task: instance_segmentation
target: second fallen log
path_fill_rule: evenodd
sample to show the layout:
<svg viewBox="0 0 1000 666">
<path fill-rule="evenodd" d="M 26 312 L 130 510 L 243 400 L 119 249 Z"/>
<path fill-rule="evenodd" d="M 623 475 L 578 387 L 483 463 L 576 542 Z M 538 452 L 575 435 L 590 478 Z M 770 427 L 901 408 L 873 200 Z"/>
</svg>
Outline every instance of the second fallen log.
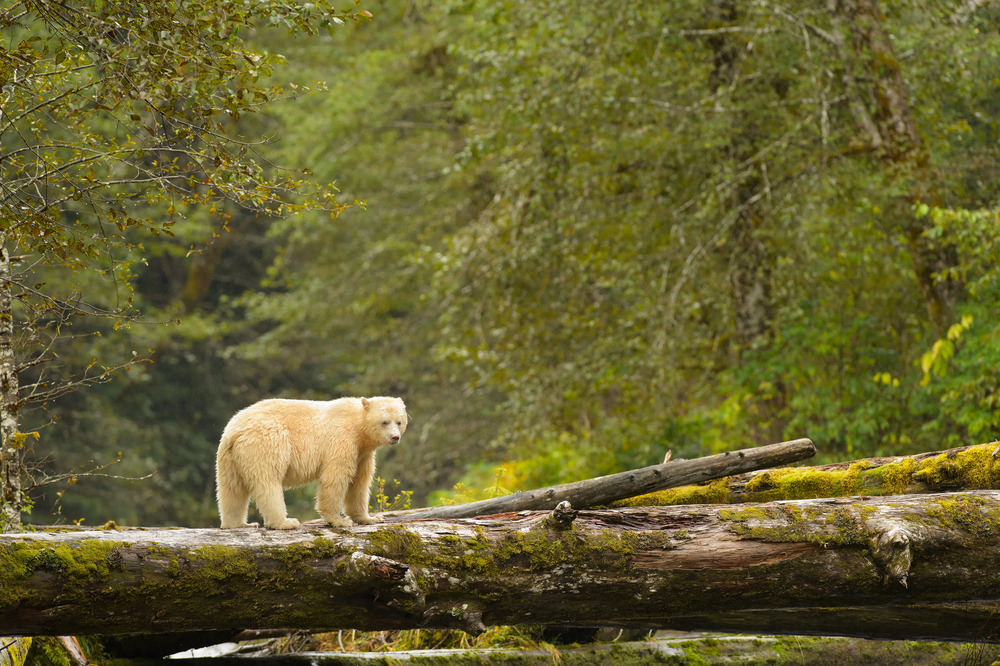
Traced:
<svg viewBox="0 0 1000 666">
<path fill-rule="evenodd" d="M 385 517 L 388 521 L 421 518 L 446 520 L 529 510 L 550 510 L 566 500 L 578 509 L 609 504 L 620 499 L 752 471 L 787 465 L 812 457 L 817 450 L 809 439 L 799 439 L 771 445 L 735 451 L 689 460 L 679 460 L 620 473 L 463 504 L 387 513 Z"/>
<path fill-rule="evenodd" d="M 1000 489 L 1000 445 L 992 443 L 903 456 L 869 458 L 810 467 L 806 466 L 788 467 L 735 475 L 696 485 L 668 489 L 615 502 L 614 507 L 637 506 L 660 506 L 690 504 L 736 504 L 831 497 L 878 496 Z"/>
</svg>

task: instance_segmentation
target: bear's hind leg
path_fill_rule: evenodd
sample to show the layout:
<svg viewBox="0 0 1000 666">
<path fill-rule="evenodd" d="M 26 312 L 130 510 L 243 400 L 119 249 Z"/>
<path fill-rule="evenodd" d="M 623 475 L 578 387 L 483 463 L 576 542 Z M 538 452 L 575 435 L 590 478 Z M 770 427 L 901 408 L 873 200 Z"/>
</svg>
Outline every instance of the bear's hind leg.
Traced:
<svg viewBox="0 0 1000 666">
<path fill-rule="evenodd" d="M 264 526 L 268 528 L 286 530 L 299 528 L 300 522 L 296 519 L 287 517 L 287 511 L 284 499 L 282 484 L 278 483 L 256 488 L 253 494 L 257 506 L 264 519 Z"/>
<path fill-rule="evenodd" d="M 258 523 L 247 523 L 250 494 L 245 489 L 231 490 L 228 492 L 219 492 L 218 499 L 222 529 L 258 527 Z"/>
<path fill-rule="evenodd" d="M 375 469 L 374 453 L 360 462 L 354 479 L 350 483 L 346 493 L 345 512 L 356 524 L 371 524 L 384 521 L 381 515 L 370 516 L 368 510 L 371 484 Z"/>
<path fill-rule="evenodd" d="M 326 471 L 320 476 L 316 502 L 316 508 L 324 520 L 333 527 L 351 527 L 353 524 L 351 520 L 342 516 L 341 511 L 344 505 L 348 489 L 349 480 L 344 469 L 337 469 L 338 466 L 332 466 L 335 471 Z"/>
<path fill-rule="evenodd" d="M 257 527 L 257 523 L 248 523 L 247 518 L 250 496 L 249 490 L 232 468 L 230 462 L 223 457 L 218 461 L 217 474 L 217 501 L 219 509 L 222 529 Z"/>
</svg>

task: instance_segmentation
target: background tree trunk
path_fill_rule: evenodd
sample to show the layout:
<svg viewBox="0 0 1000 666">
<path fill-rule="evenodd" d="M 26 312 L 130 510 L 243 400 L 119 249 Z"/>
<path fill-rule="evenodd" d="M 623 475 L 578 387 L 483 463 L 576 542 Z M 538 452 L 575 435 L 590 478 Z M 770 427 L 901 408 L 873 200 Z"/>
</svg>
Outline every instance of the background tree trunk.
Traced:
<svg viewBox="0 0 1000 666">
<path fill-rule="evenodd" d="M 14 352 L 14 338 L 12 308 L 12 277 L 10 256 L 4 244 L 0 242 L 0 532 L 14 532 L 20 530 L 20 515 L 23 507 L 22 478 L 22 461 L 23 439 L 19 432 L 17 417 L 18 388 L 17 364 Z"/>
<path fill-rule="evenodd" d="M 891 638 L 995 641 L 1000 634 L 995 608 L 1000 600 L 1000 492 L 811 500 L 742 507 L 663 507 L 592 511 L 555 510 L 450 522 L 424 521 L 340 530 L 143 530 L 0 535 L 0 635 L 101 634 L 280 627 L 315 631 L 338 629 L 458 628 L 475 633 L 490 625 L 539 624 L 688 629 Z"/>
<path fill-rule="evenodd" d="M 917 280 L 924 294 L 931 320 L 942 335 L 952 323 L 952 309 L 963 293 L 963 285 L 954 279 L 938 281 L 936 273 L 957 264 L 953 249 L 934 243 L 924 235 L 925 223 L 916 219 L 910 207 L 917 202 L 939 204 L 939 197 L 928 160 L 929 155 L 916 123 L 901 65 L 885 26 L 885 20 L 878 0 L 828 0 L 835 38 L 840 44 L 839 52 L 846 72 L 854 71 L 853 60 L 865 73 L 866 90 L 860 90 L 860 83 L 851 76 L 844 77 L 850 99 L 855 100 L 852 109 L 871 149 L 884 166 L 886 181 L 903 187 L 910 194 L 890 203 L 884 213 L 889 224 L 901 228 L 907 238 Z M 843 47 L 842 25 L 848 30 L 853 46 L 852 51 Z"/>
</svg>

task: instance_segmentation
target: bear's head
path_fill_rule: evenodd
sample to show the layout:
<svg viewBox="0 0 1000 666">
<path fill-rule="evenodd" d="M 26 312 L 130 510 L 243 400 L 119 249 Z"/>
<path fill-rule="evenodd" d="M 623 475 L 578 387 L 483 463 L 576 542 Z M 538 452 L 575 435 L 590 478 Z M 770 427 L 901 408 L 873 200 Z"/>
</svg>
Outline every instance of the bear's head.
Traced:
<svg viewBox="0 0 1000 666">
<path fill-rule="evenodd" d="M 365 413 L 365 424 L 370 438 L 379 446 L 396 444 L 405 430 L 407 425 L 408 419 L 404 403 L 401 398 L 383 397 L 361 398 L 362 405 Z"/>
</svg>

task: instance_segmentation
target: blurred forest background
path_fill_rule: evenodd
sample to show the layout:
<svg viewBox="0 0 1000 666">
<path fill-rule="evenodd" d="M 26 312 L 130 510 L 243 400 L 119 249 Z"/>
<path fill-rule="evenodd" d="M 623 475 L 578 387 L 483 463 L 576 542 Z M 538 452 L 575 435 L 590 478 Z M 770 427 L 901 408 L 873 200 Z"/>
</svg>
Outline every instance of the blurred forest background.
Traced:
<svg viewBox="0 0 1000 666">
<path fill-rule="evenodd" d="M 677 458 L 809 436 L 827 461 L 942 449 L 1000 438 L 1000 224 L 1000 4 L 976 0 L 853 0 L 849 2 L 734 0 L 649 2 L 642 0 L 364 0 L 374 19 L 311 38 L 266 28 L 247 35 L 254 48 L 283 56 L 289 64 L 272 72 L 281 83 L 330 88 L 233 121 L 244 136 L 275 136 L 268 158 L 308 169 L 318 183 L 336 182 L 341 200 L 366 202 L 334 219 L 319 213 L 271 219 L 230 205 L 228 231 L 206 210 L 191 211 L 173 227 L 176 237 L 144 235 L 132 269 L 142 322 L 118 329 L 84 319 L 76 327 L 103 335 L 64 338 L 59 355 L 66 369 L 153 353 L 151 361 L 23 414 L 23 431 L 38 430 L 32 451 L 55 474 L 124 458 L 107 472 L 146 481 L 82 478 L 69 489 L 53 485 L 39 495 L 27 521 L 207 526 L 216 524 L 213 457 L 222 428 L 235 411 L 265 397 L 401 396 L 413 418 L 400 446 L 380 451 L 378 474 L 421 505 L 452 495 L 457 482 L 470 497 L 585 478 Z M 289 494 L 292 516 L 314 518 L 308 489 Z M 96 281 L 85 290 L 96 299 L 107 285 Z"/>
</svg>

